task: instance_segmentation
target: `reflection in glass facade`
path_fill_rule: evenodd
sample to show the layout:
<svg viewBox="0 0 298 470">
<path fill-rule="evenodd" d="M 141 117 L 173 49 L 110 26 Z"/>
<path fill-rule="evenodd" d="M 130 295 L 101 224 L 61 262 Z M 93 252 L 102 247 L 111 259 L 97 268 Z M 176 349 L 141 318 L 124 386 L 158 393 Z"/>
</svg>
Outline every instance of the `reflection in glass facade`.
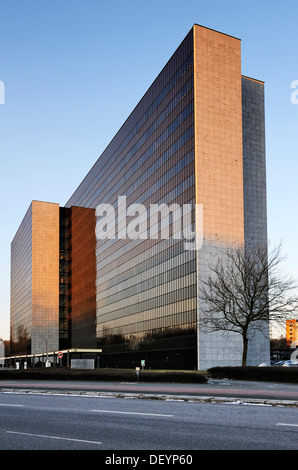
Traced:
<svg viewBox="0 0 298 470">
<path fill-rule="evenodd" d="M 208 265 L 217 254 L 217 249 L 235 242 L 241 244 L 256 237 L 263 242 L 266 238 L 266 211 L 260 210 L 264 222 L 261 228 L 258 219 L 246 215 L 266 205 L 266 194 L 262 189 L 255 198 L 256 190 L 265 182 L 264 114 L 258 114 L 258 127 L 254 125 L 255 110 L 263 107 L 263 84 L 241 76 L 240 40 L 195 24 L 184 40 L 64 207 L 60 207 L 59 230 L 59 275 L 56 282 L 59 287 L 59 313 L 57 320 L 60 347 L 103 349 L 99 361 L 102 367 L 135 367 L 144 361 L 147 368 L 204 369 L 217 365 L 236 365 L 241 362 L 241 340 L 231 335 L 226 341 L 222 335 L 205 335 L 200 328 L 200 319 L 203 310 L 199 294 L 200 285 L 210 274 Z M 203 205 L 204 221 L 203 250 L 186 249 L 185 240 L 177 237 L 174 213 L 160 213 L 152 227 L 149 212 L 153 204 L 192 208 L 186 227 L 196 233 L 195 204 Z M 96 225 L 101 218 L 95 211 L 105 203 L 114 209 L 109 216 L 116 234 L 114 238 L 96 237 Z M 267 362 L 267 344 L 259 338 L 250 355 L 252 362 Z M 30 301 L 25 290 L 13 289 L 13 311 L 18 300 L 26 311 L 30 312 Z M 26 273 L 13 272 L 23 285 L 30 274 L 30 245 L 22 252 Z M 26 330 L 26 314 L 19 311 L 13 319 L 15 333 L 18 323 Z M 256 185 L 253 178 L 256 164 L 264 182 Z M 137 204 L 145 208 L 145 219 Z M 125 200 L 125 214 L 119 202 Z M 23 244 L 27 239 L 23 231 Z M 161 236 L 169 230 L 169 236 Z"/>
<path fill-rule="evenodd" d="M 71 228 L 70 257 L 71 287 L 70 291 L 71 297 L 70 324 L 70 334 L 69 338 L 71 346 L 77 348 L 93 349 L 96 348 L 95 334 L 96 316 L 96 297 L 95 293 L 96 271 L 95 244 L 96 244 L 95 233 L 95 210 L 79 207 L 71 207 Z"/>
<path fill-rule="evenodd" d="M 184 240 L 162 239 L 131 239 L 127 238 L 118 240 L 101 240 L 97 242 L 96 253 L 97 272 L 96 287 L 96 346 L 103 349 L 101 364 L 120 367 L 130 366 L 144 360 L 148 366 L 155 367 L 195 368 L 196 364 L 196 283 L 195 251 L 185 251 Z M 142 204 L 149 209 L 151 204 L 195 204 L 194 171 L 194 104 L 193 81 L 193 51 L 192 34 L 189 34 L 103 154 L 67 204 L 96 208 L 98 204 L 107 203 L 117 207 L 118 196 L 126 196 L 127 208 L 134 203 Z M 116 219 L 116 234 L 119 227 Z"/>
<path fill-rule="evenodd" d="M 11 303 L 10 332 L 10 349 L 13 354 L 27 353 L 31 353 L 31 325 L 32 297 L 31 293 L 32 277 L 32 204 L 26 214 L 11 244 Z"/>
</svg>

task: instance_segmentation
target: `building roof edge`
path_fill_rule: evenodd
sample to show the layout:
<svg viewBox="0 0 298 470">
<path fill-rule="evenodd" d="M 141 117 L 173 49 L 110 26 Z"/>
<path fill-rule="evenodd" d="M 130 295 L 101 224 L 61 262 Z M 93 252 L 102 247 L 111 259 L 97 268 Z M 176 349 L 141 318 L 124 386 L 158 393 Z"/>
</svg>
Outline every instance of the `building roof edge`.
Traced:
<svg viewBox="0 0 298 470">
<path fill-rule="evenodd" d="M 196 26 L 198 26 L 205 29 L 216 32 L 217 33 L 227 36 L 228 36 L 237 40 L 241 41 L 241 39 L 233 35 L 228 34 L 218 30 L 211 28 L 205 26 L 197 23 L 195 23 L 193 27 Z"/>
</svg>

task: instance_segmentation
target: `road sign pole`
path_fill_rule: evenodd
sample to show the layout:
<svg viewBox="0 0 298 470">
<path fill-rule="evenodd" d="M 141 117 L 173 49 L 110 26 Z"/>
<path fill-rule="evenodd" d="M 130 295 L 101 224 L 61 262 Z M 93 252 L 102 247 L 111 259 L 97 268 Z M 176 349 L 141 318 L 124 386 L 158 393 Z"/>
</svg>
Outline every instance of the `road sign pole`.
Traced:
<svg viewBox="0 0 298 470">
<path fill-rule="evenodd" d="M 62 352 L 58 352 L 57 356 L 59 360 L 59 365 L 61 366 L 63 355 L 63 353 Z"/>
</svg>

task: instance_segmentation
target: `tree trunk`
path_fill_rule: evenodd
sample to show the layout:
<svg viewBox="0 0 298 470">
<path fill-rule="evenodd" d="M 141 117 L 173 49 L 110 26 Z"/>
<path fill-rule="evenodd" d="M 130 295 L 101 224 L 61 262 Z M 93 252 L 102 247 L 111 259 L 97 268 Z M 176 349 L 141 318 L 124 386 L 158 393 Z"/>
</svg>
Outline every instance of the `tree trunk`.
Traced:
<svg viewBox="0 0 298 470">
<path fill-rule="evenodd" d="M 244 367 L 246 366 L 247 358 L 248 342 L 248 338 L 247 340 L 246 333 L 243 337 L 243 345 L 242 362 L 242 366 Z"/>
</svg>

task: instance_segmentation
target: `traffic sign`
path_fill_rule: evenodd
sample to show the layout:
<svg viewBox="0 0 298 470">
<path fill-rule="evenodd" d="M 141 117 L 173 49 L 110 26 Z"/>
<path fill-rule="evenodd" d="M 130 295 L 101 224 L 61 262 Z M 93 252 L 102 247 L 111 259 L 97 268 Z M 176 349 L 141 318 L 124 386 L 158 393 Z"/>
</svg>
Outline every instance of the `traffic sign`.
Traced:
<svg viewBox="0 0 298 470">
<path fill-rule="evenodd" d="M 63 358 L 63 353 L 62 352 L 58 352 L 58 358 Z"/>
</svg>

